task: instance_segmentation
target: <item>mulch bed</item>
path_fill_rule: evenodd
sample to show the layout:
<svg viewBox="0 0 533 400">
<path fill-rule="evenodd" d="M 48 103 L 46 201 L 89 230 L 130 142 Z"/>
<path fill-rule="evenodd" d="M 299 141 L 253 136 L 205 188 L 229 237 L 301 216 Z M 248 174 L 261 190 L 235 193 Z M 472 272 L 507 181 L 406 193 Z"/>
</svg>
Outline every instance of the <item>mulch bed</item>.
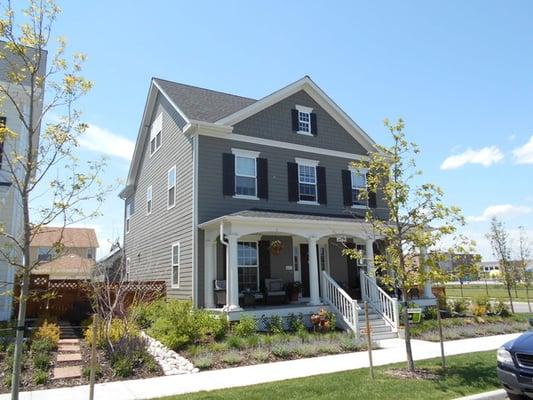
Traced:
<svg viewBox="0 0 533 400">
<path fill-rule="evenodd" d="M 37 385 L 33 382 L 33 366 L 29 354 L 27 355 L 22 373 L 21 386 L 21 391 L 29 391 L 81 385 L 89 384 L 89 377 L 87 372 L 87 377 L 83 376 L 83 366 L 82 369 L 82 374 L 81 378 L 63 379 L 52 381 L 53 370 L 54 366 L 50 366 L 49 373 L 50 380 L 47 384 Z M 103 350 L 97 348 L 97 364 L 100 368 L 101 375 L 96 377 L 96 383 L 100 383 L 124 380 L 141 379 L 160 376 L 164 375 L 162 370 L 158 365 L 156 371 L 150 371 L 145 368 L 136 368 L 132 376 L 125 378 L 115 376 L 109 362 Z M 80 344 L 82 361 L 67 362 L 61 363 L 61 366 L 78 365 L 89 365 L 91 356 L 91 350 L 84 340 L 80 340 Z M 0 353 L 0 366 L 2 366 L 0 372 L 0 393 L 5 393 L 10 392 L 10 388 L 4 385 L 5 377 L 4 365 L 5 353 Z M 52 363 L 56 363 L 57 352 L 52 352 Z"/>
<path fill-rule="evenodd" d="M 418 368 L 413 372 L 403 369 L 391 369 L 385 370 L 386 374 L 394 378 L 402 379 L 423 380 L 437 380 L 441 378 L 442 374 L 441 370 L 437 369 L 428 369 Z"/>
</svg>

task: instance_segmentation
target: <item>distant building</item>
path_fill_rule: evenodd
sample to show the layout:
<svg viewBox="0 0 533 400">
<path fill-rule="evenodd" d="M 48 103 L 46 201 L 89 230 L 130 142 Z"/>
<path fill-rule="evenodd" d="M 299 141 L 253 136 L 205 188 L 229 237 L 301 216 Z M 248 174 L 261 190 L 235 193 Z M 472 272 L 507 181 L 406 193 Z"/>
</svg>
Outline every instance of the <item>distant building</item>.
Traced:
<svg viewBox="0 0 533 400">
<path fill-rule="evenodd" d="M 480 272 L 484 274 L 488 274 L 488 276 L 493 277 L 497 277 L 501 274 L 499 261 L 484 261 L 486 262 L 481 262 L 480 268 Z"/>
<path fill-rule="evenodd" d="M 112 244 L 110 252 L 98 260 L 97 262 L 95 274 L 95 279 L 104 282 L 117 282 L 121 281 L 123 277 L 127 280 L 129 277 L 123 267 L 123 250 L 119 242 L 117 242 Z"/>
<path fill-rule="evenodd" d="M 39 266 L 33 270 L 32 274 L 40 274 L 49 275 L 49 280 L 74 279 L 89 279 L 94 271 L 96 251 L 99 246 L 94 229 L 80 228 L 45 227 L 41 229 L 39 233 L 35 235 L 30 247 L 30 258 L 32 263 L 39 261 Z M 60 242 L 62 248 L 58 254 L 57 242 Z"/>
</svg>

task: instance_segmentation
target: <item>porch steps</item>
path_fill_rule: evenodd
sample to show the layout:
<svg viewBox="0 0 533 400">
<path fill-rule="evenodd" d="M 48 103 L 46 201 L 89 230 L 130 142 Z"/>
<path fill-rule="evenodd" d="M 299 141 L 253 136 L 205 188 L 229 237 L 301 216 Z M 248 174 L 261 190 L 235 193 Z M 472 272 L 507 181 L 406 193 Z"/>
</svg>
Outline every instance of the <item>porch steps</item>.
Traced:
<svg viewBox="0 0 533 400">
<path fill-rule="evenodd" d="M 391 326 L 386 323 L 381 316 L 376 313 L 372 311 L 373 312 L 369 312 L 369 319 L 371 332 L 373 341 L 376 341 L 393 338 L 397 338 L 398 336 L 396 332 L 393 332 Z M 366 322 L 364 312 L 362 313 L 360 312 L 358 316 L 358 323 L 360 330 L 361 336 L 366 336 Z"/>
</svg>

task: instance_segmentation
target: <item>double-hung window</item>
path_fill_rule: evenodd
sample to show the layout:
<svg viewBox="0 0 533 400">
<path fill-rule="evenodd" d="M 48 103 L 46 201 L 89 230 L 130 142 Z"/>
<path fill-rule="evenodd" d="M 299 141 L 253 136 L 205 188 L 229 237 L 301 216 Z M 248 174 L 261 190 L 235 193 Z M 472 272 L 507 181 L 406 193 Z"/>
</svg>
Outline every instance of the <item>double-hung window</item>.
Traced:
<svg viewBox="0 0 533 400">
<path fill-rule="evenodd" d="M 130 277 L 130 274 L 131 264 L 129 256 L 127 259 L 126 257 L 125 274 L 125 280 L 128 281 L 129 281 Z"/>
<path fill-rule="evenodd" d="M 150 129 L 150 156 L 154 154 L 161 146 L 162 142 L 162 114 L 161 112 L 153 122 Z"/>
<path fill-rule="evenodd" d="M 152 191 L 152 186 L 150 186 L 147 188 L 146 195 L 146 207 L 147 215 L 150 215 L 152 211 L 153 204 Z"/>
<path fill-rule="evenodd" d="M 235 195 L 238 197 L 257 198 L 257 158 L 260 154 L 258 152 L 248 151 L 246 150 L 232 149 L 235 159 Z"/>
<path fill-rule="evenodd" d="M 317 203 L 317 177 L 316 168 L 319 162 L 311 160 L 295 159 L 298 164 L 298 181 L 299 201 L 304 202 Z"/>
<path fill-rule="evenodd" d="M 130 200 L 126 205 L 126 219 L 125 223 L 126 231 L 127 234 L 130 230 L 131 218 L 133 214 L 134 205 L 133 204 L 133 200 Z"/>
<path fill-rule="evenodd" d="M 367 192 L 367 187 L 366 172 L 362 171 L 351 170 L 352 199 L 352 203 L 354 207 L 367 207 L 368 202 L 367 198 L 361 198 L 361 192 Z"/>
<path fill-rule="evenodd" d="M 180 242 L 171 245 L 171 283 L 172 287 L 178 288 L 180 285 Z"/>
<path fill-rule="evenodd" d="M 258 251 L 258 247 L 257 242 L 238 242 L 238 282 L 239 292 L 246 291 L 259 291 Z"/>
<path fill-rule="evenodd" d="M 297 105 L 296 108 L 298 112 L 298 128 L 297 133 L 308 135 L 312 135 L 311 122 L 311 118 L 312 108 Z"/>
<path fill-rule="evenodd" d="M 168 171 L 167 176 L 167 208 L 169 209 L 175 206 L 176 188 L 176 166 L 174 166 Z"/>
</svg>

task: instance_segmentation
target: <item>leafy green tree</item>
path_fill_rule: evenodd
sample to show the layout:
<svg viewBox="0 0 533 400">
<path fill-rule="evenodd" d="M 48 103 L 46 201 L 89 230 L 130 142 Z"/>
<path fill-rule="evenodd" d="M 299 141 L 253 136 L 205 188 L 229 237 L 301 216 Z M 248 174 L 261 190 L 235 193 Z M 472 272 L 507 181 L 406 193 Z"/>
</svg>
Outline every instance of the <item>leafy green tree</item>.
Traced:
<svg viewBox="0 0 533 400">
<path fill-rule="evenodd" d="M 490 242 L 494 256 L 498 259 L 500 268 L 500 279 L 504 284 L 506 288 L 511 309 L 514 314 L 514 309 L 513 298 L 511 290 L 515 282 L 516 274 L 516 268 L 511 259 L 511 251 L 509 234 L 503 223 L 494 217 L 491 221 L 490 230 L 488 234 L 486 235 Z"/>
<path fill-rule="evenodd" d="M 369 192 L 374 193 L 382 200 L 388 210 L 388 217 L 384 219 L 372 209 L 366 211 L 366 221 L 370 224 L 377 237 L 383 238 L 382 254 L 376 256 L 374 262 L 376 269 L 381 272 L 383 283 L 400 293 L 403 304 L 402 318 L 405 329 L 405 341 L 408 371 L 414 372 L 415 368 L 412 352 L 410 327 L 407 308 L 409 292 L 428 281 L 443 282 L 448 278 L 438 264 L 442 259 L 442 252 L 431 251 L 421 258 L 421 250 L 433 248 L 446 236 L 456 232 L 456 225 L 463 222 L 459 208 L 446 206 L 443 202 L 443 191 L 437 186 L 431 183 L 419 183 L 421 173 L 416 166 L 416 160 L 420 151 L 417 146 L 406 139 L 403 120 L 399 119 L 396 123 L 384 122 L 391 135 L 392 143 L 390 147 L 379 146 L 381 151 L 369 154 L 369 161 L 354 162 L 352 166 L 362 172 L 367 172 L 367 181 Z M 361 192 L 360 199 L 368 199 L 368 192 Z M 354 252 L 347 248 L 344 252 L 349 255 Z M 354 257 L 361 256 L 354 253 Z"/>
<path fill-rule="evenodd" d="M 0 82 L 0 99 L 2 107 L 10 107 L 15 110 L 19 122 L 0 129 L 0 141 L 16 141 L 26 145 L 7 148 L 3 158 L 9 178 L 23 214 L 22 234 L 16 235 L 0 226 L 0 254 L 16 271 L 16 282 L 21 288 L 18 300 L 18 316 L 12 382 L 12 399 L 18 399 L 23 337 L 29 291 L 30 273 L 40 264 L 30 258 L 30 244 L 33 238 L 44 227 L 50 224 L 61 226 L 59 238 L 54 246 L 54 254 L 60 254 L 63 247 L 62 234 L 64 227 L 97 215 L 99 206 L 108 189 L 103 186 L 98 177 L 104 167 L 103 160 L 90 162 L 84 166 L 75 156 L 78 140 L 88 126 L 80 121 L 80 111 L 75 108 L 76 101 L 91 89 L 92 83 L 80 75 L 85 56 L 77 53 L 67 56 L 65 39 L 60 38 L 52 46 L 52 29 L 60 10 L 53 0 L 29 0 L 24 9 L 14 8 L 9 0 L 0 19 L 0 61 L 4 64 L 5 75 Z M 42 206 L 37 204 L 44 194 L 51 200 Z M 49 46 L 56 48 L 53 54 L 48 53 Z M 9 127 L 21 126 L 17 132 Z M 88 206 L 93 210 L 87 211 Z"/>
<path fill-rule="evenodd" d="M 460 234 L 454 241 L 455 245 L 449 249 L 448 254 L 450 260 L 452 264 L 451 277 L 454 280 L 458 280 L 460 284 L 461 297 L 464 297 L 463 287 L 465 280 L 479 276 L 479 271 L 481 256 L 476 253 L 476 243 L 470 240 L 466 237 Z"/>
<path fill-rule="evenodd" d="M 529 292 L 531 284 L 533 277 L 533 272 L 530 270 L 528 270 L 528 264 L 530 260 L 531 256 L 531 243 L 527 235 L 525 228 L 522 225 L 519 229 L 519 240 L 518 259 L 516 262 L 520 277 L 519 281 L 523 281 L 525 286 L 526 291 L 526 295 L 529 311 L 532 312 L 532 310 Z"/>
</svg>

